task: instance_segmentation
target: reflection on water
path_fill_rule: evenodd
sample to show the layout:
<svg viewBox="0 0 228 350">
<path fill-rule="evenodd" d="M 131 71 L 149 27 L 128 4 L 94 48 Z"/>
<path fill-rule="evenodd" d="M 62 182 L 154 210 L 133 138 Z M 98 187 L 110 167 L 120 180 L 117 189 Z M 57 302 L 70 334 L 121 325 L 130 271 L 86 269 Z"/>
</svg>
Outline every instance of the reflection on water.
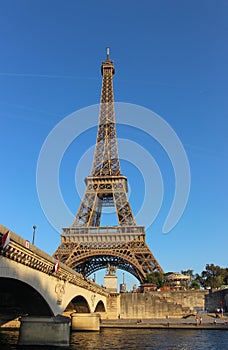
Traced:
<svg viewBox="0 0 228 350">
<path fill-rule="evenodd" d="M 1 330 L 0 333 L 0 348 L 1 350 L 10 349 L 16 349 L 15 344 L 17 344 L 18 339 L 19 331 L 7 331 Z"/>
<path fill-rule="evenodd" d="M 142 350 L 151 350 L 155 349 L 162 350 L 223 350 L 228 349 L 228 331 L 202 330 L 172 330 L 138 329 L 106 329 L 99 332 L 75 332 L 71 334 L 71 344 L 68 350 Z M 0 350 L 13 350 L 17 349 L 18 331 L 0 331 Z M 20 350 L 28 350 L 43 349 L 47 350 L 62 349 L 64 348 L 50 347 L 45 346 L 44 348 L 31 346 L 32 347 L 27 346 L 25 347 L 19 347 Z"/>
<path fill-rule="evenodd" d="M 124 329 L 107 329 L 98 333 L 93 333 L 89 335 L 81 332 L 73 333 L 71 339 L 72 345 L 72 349 L 83 350 L 87 349 L 100 350 L 108 349 L 111 350 L 117 349 L 118 350 L 127 350 L 125 349 L 134 350 L 147 350 L 151 349 L 168 350 L 193 350 L 197 349 L 208 350 L 212 350 L 228 349 L 228 335 L 226 331 L 208 331 L 204 330 L 200 331 L 190 330 L 156 330 L 152 329 L 148 330 Z"/>
</svg>

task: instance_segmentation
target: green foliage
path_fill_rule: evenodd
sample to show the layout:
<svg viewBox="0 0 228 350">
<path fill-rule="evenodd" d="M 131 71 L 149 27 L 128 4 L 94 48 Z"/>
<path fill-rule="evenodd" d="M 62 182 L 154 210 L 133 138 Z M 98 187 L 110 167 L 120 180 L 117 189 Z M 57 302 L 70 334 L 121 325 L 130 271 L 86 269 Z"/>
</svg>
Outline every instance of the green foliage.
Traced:
<svg viewBox="0 0 228 350">
<path fill-rule="evenodd" d="M 186 288 L 189 289 L 200 289 L 200 284 L 196 279 L 196 275 L 194 274 L 192 269 L 187 269 L 189 270 L 182 270 L 181 272 L 183 275 L 190 276 L 190 281 L 186 283 Z"/>
<path fill-rule="evenodd" d="M 227 284 L 228 280 L 228 268 L 222 268 L 219 266 L 212 264 L 207 264 L 205 269 L 201 274 L 196 276 L 196 280 L 205 288 L 209 287 L 212 288 L 217 288 L 221 287 L 221 285 Z"/>
<path fill-rule="evenodd" d="M 200 287 L 207 288 L 219 288 L 223 285 L 228 285 L 228 268 L 223 268 L 219 266 L 212 264 L 207 264 L 204 271 L 200 274 L 194 274 L 193 270 L 190 269 L 181 271 L 181 273 L 185 275 L 190 276 L 190 281 L 186 283 L 186 288 L 190 289 L 194 289 L 196 290 L 202 288 Z M 166 277 L 173 272 L 166 273 L 165 275 L 157 271 L 147 275 L 147 282 L 154 284 L 159 288 L 169 284 L 166 280 Z"/>
<path fill-rule="evenodd" d="M 189 269 L 187 270 L 182 270 L 181 272 L 183 275 L 190 276 L 190 280 L 193 280 L 195 275 L 194 276 L 193 270 Z"/>
<path fill-rule="evenodd" d="M 160 272 L 156 271 L 147 275 L 147 282 L 153 284 L 154 284 L 159 288 L 163 286 L 164 284 L 164 275 Z"/>
<path fill-rule="evenodd" d="M 193 270 L 190 269 L 185 271 L 181 271 L 182 274 L 189 275 L 190 277 L 190 282 L 188 286 L 191 289 L 199 289 L 201 285 L 204 288 L 219 288 L 223 285 L 224 285 L 228 284 L 228 268 L 222 268 L 219 266 L 212 264 L 207 264 L 204 271 L 203 270 L 201 274 L 195 274 L 194 275 Z"/>
<path fill-rule="evenodd" d="M 189 285 L 190 289 L 199 290 L 200 288 L 200 283 L 198 281 L 194 280 L 190 283 L 190 287 Z"/>
</svg>

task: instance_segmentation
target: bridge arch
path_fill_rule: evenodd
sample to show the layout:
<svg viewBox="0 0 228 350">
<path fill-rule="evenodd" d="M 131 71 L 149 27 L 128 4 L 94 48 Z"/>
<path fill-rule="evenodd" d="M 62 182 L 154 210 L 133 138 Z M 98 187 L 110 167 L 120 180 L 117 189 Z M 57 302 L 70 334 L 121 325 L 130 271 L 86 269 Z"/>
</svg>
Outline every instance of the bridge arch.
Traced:
<svg viewBox="0 0 228 350">
<path fill-rule="evenodd" d="M 3 282 L 3 278 L 8 279 L 17 280 L 18 282 L 28 286 L 34 291 L 34 294 L 40 295 L 40 298 L 44 300 L 48 306 L 51 311 L 48 314 L 45 310 L 45 314 L 53 315 L 62 314 L 62 303 L 63 302 L 59 303 L 58 296 L 59 296 L 57 286 L 61 283 L 53 276 L 47 275 L 40 271 L 30 268 L 23 264 L 20 264 L 15 261 L 9 259 L 2 256 L 0 256 L 0 278 Z"/>
<path fill-rule="evenodd" d="M 41 294 L 34 288 L 30 285 L 20 280 L 14 278 L 4 277 L 0 277 L 0 301 L 1 317 L 6 320 L 13 319 L 20 316 L 24 314 L 28 314 L 34 316 L 53 316 L 53 312 L 48 304 Z"/>
<path fill-rule="evenodd" d="M 106 311 L 105 308 L 103 301 L 99 300 L 101 301 L 98 301 L 97 305 L 96 305 L 94 313 L 95 312 L 105 312 Z"/>
<path fill-rule="evenodd" d="M 78 313 L 90 313 L 91 311 L 90 307 L 86 299 L 86 298 L 81 295 L 78 295 L 74 297 L 67 306 L 65 310 L 67 312 L 72 311 L 72 312 L 74 311 Z"/>
</svg>

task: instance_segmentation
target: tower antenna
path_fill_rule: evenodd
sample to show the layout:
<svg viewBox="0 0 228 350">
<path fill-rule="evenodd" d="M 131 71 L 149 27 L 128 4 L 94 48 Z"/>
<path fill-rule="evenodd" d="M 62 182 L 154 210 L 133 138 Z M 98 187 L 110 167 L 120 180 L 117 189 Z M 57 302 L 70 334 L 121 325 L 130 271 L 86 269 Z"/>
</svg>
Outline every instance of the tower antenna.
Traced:
<svg viewBox="0 0 228 350">
<path fill-rule="evenodd" d="M 106 49 L 106 53 L 107 57 L 106 60 L 109 61 L 110 61 L 110 47 L 107 47 Z"/>
</svg>

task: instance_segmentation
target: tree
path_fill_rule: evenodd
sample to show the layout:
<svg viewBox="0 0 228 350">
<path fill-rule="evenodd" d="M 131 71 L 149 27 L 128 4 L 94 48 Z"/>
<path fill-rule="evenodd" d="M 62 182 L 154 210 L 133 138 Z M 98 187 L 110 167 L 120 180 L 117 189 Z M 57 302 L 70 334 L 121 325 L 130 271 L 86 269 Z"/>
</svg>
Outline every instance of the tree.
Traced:
<svg viewBox="0 0 228 350">
<path fill-rule="evenodd" d="M 228 268 L 223 268 L 217 265 L 211 264 L 207 264 L 201 274 L 194 274 L 193 269 L 183 270 L 180 272 L 185 275 L 190 276 L 190 281 L 188 282 L 186 287 L 192 289 L 200 289 L 200 287 L 207 288 L 219 288 L 223 285 L 228 285 Z M 166 281 L 166 277 L 173 272 L 167 272 L 165 275 L 157 271 L 147 275 L 147 282 L 154 284 L 159 288 L 165 285 L 169 285 L 169 282 Z"/>
<path fill-rule="evenodd" d="M 224 270 L 223 281 L 225 285 L 228 285 L 228 268 L 225 268 Z"/>
<path fill-rule="evenodd" d="M 197 274 L 194 274 L 192 269 L 187 269 L 189 270 L 182 270 L 181 273 L 185 275 L 190 276 L 190 280 L 188 284 L 187 285 L 188 288 L 191 289 L 200 289 L 200 284 L 196 277 L 197 277 Z"/>
<path fill-rule="evenodd" d="M 200 288 L 200 284 L 197 280 L 193 280 L 192 282 L 191 280 L 190 288 L 195 290 L 199 290 Z"/>
<path fill-rule="evenodd" d="M 210 287 L 211 288 L 218 288 L 222 286 L 220 285 L 227 284 L 228 280 L 228 268 L 222 268 L 219 266 L 212 264 L 207 264 L 205 269 L 206 270 L 202 271 L 201 275 L 197 275 L 196 278 L 199 282 L 204 288 Z"/>
<path fill-rule="evenodd" d="M 159 288 L 163 286 L 164 284 L 164 275 L 160 272 L 156 271 L 154 272 L 153 272 L 147 275 L 147 282 L 149 283 L 154 284 Z"/>
<path fill-rule="evenodd" d="M 193 272 L 193 270 L 189 269 L 187 270 L 182 270 L 181 272 L 183 275 L 190 276 L 190 280 L 192 280 L 196 277 L 195 276 Z"/>
</svg>

